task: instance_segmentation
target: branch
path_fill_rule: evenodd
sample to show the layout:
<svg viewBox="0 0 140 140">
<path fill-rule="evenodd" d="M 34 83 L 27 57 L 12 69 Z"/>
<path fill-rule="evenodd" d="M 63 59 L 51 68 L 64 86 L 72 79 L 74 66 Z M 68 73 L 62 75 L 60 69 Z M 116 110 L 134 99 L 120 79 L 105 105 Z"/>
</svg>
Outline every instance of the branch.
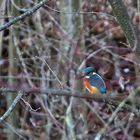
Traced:
<svg viewBox="0 0 140 140">
<path fill-rule="evenodd" d="M 19 21 L 23 19 L 28 16 L 32 15 L 34 13 L 40 8 L 44 6 L 48 1 L 49 0 L 44 0 L 42 1 L 30 9 L 28 10 L 24 13 L 17 17 L 16 17 L 8 22 L 1 26 L 0 27 L 0 31 L 1 31 L 9 27 Z"/>
<path fill-rule="evenodd" d="M 44 90 L 37 88 L 33 89 L 22 89 L 23 91 L 23 93 L 28 94 L 37 94 L 35 93 L 47 94 L 49 96 L 64 96 L 71 97 L 82 98 L 90 100 L 93 100 L 99 102 L 103 102 L 108 105 L 112 106 L 112 108 L 117 108 L 120 104 L 126 97 L 120 96 L 103 95 L 96 95 L 86 94 L 80 93 L 76 91 L 64 90 L 47 89 L 44 89 Z M 135 115 L 140 117 L 140 110 L 138 109 L 132 108 L 132 106 L 127 104 L 123 105 L 120 109 L 120 111 L 124 111 L 133 112 Z M 2 88 L 1 87 L 0 92 L 7 92 L 14 93 L 19 91 L 15 89 Z M 136 100 L 135 103 L 137 102 Z"/>
<path fill-rule="evenodd" d="M 131 47 L 138 55 L 139 57 L 140 51 L 139 40 L 137 36 L 136 29 L 135 31 L 134 25 L 133 25 L 129 15 L 128 14 L 128 13 L 124 4 L 122 1 L 123 0 L 108 0 L 110 4 L 112 7 L 114 13 L 122 29 L 123 30 L 128 42 Z"/>
<path fill-rule="evenodd" d="M 4 121 L 10 114 L 13 110 L 22 97 L 23 93 L 19 93 L 16 98 L 15 98 L 13 102 L 6 112 L 4 113 L 2 117 L 0 117 L 0 123 Z"/>
</svg>

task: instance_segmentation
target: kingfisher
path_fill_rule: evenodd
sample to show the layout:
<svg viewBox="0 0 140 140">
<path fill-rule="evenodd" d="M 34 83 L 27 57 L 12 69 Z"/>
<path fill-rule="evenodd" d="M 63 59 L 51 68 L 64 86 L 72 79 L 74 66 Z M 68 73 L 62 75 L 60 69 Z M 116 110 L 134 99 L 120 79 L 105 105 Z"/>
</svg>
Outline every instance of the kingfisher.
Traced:
<svg viewBox="0 0 140 140">
<path fill-rule="evenodd" d="M 92 94 L 106 94 L 106 86 L 104 81 L 98 73 L 97 75 L 95 68 L 90 66 L 82 70 L 83 76 L 82 74 L 83 83 L 87 90 Z"/>
</svg>

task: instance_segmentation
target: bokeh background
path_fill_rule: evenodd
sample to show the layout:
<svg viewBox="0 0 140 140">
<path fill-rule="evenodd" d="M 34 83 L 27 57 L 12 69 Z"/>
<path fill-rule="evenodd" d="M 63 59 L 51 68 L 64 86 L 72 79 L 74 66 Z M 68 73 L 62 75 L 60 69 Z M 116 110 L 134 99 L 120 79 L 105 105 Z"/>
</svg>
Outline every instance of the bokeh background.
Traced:
<svg viewBox="0 0 140 140">
<path fill-rule="evenodd" d="M 116 99 L 120 104 L 129 97 L 131 96 L 131 102 L 128 102 L 132 110 L 140 107 L 139 103 L 134 100 L 139 98 L 139 62 L 136 61 L 137 56 L 128 45 L 126 38 L 117 20 L 113 13 L 111 6 L 107 0 L 48 0 L 50 1 L 32 15 L 22 20 L 8 28 L 0 32 L 0 115 L 4 114 L 20 91 L 26 92 L 14 110 L 4 122 L 0 124 L 0 139 L 3 140 L 53 140 L 101 140 L 140 140 L 140 116 L 136 116 L 130 111 L 121 110 L 117 111 L 114 107 L 103 102 L 98 102 L 93 100 L 77 98 L 66 96 L 50 95 L 54 92 L 60 94 L 65 91 L 71 94 L 77 92 L 80 94 L 89 94 L 84 87 L 81 79 L 78 78 L 79 71 L 87 66 L 94 66 L 97 71 L 105 81 L 107 88 L 107 95 L 125 97 L 121 100 Z M 0 0 L 0 26 L 23 13 L 40 2 L 36 0 Z M 136 28 L 138 33 L 140 29 L 140 4 L 139 0 L 122 0 L 133 24 Z M 27 92 L 32 89 L 32 92 Z M 3 89 L 8 90 L 4 92 Z"/>
</svg>

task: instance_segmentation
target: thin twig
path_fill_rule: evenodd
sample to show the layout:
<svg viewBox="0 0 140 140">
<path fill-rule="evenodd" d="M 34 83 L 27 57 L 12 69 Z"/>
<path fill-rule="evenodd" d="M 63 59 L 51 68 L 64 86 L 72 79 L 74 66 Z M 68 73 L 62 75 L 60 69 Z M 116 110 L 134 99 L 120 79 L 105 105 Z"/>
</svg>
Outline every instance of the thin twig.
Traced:
<svg viewBox="0 0 140 140">
<path fill-rule="evenodd" d="M 24 133 L 23 135 L 19 130 L 19 129 L 16 128 L 10 124 L 5 121 L 3 121 L 3 123 L 5 126 L 6 128 L 7 126 L 7 129 L 11 130 L 11 131 L 21 138 L 24 139 L 25 139 Z"/>
<path fill-rule="evenodd" d="M 26 101 L 22 98 L 21 99 L 24 103 L 29 109 L 29 111 L 38 112 L 36 111 L 40 110 L 40 107 L 36 109 L 33 109 L 31 105 Z"/>
<path fill-rule="evenodd" d="M 116 109 L 115 110 L 110 117 L 108 121 L 105 125 L 104 128 L 100 129 L 102 130 L 96 135 L 99 137 L 99 134 L 101 138 L 103 134 L 104 135 L 105 135 L 107 130 L 109 127 L 109 126 L 112 122 L 116 116 L 118 112 L 122 109 L 123 106 L 124 108 L 126 101 L 128 101 L 130 97 L 129 95 L 127 98 L 126 98 L 121 102 L 120 103 Z"/>
</svg>

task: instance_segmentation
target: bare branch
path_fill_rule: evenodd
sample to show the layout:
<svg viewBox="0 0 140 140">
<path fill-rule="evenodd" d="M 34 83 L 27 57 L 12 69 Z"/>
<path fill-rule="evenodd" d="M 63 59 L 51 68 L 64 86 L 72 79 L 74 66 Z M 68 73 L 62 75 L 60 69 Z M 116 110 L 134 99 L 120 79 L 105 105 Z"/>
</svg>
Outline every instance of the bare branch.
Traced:
<svg viewBox="0 0 140 140">
<path fill-rule="evenodd" d="M 28 93 L 34 94 L 39 93 L 43 94 L 47 94 L 49 96 L 64 96 L 71 97 L 82 98 L 90 100 L 93 100 L 99 102 L 104 102 L 104 103 L 109 105 L 113 108 L 117 108 L 120 104 L 126 97 L 121 96 L 105 95 L 95 95 L 80 93 L 76 91 L 63 90 L 47 89 L 42 89 L 44 90 L 37 88 L 33 89 L 23 89 L 23 92 L 26 94 L 30 94 Z M 121 106 L 120 111 L 126 111 L 134 113 L 136 116 L 140 116 L 140 110 L 138 109 L 131 109 L 133 108 L 129 105 L 127 104 L 123 104 L 125 105 Z M 2 88 L 1 87 L 0 92 L 9 92 L 14 93 L 19 91 L 15 89 Z"/>
<path fill-rule="evenodd" d="M 19 92 L 19 93 L 16 98 L 15 98 L 13 102 L 6 112 L 4 113 L 2 117 L 0 117 L 0 123 L 4 121 L 10 114 L 14 109 L 15 107 L 22 97 L 23 93 Z"/>
<path fill-rule="evenodd" d="M 0 27 L 0 31 L 1 31 L 9 27 L 19 21 L 27 17 L 28 16 L 32 15 L 34 13 L 40 8 L 44 6 L 44 3 L 45 5 L 48 1 L 49 0 L 44 0 L 42 1 L 36 5 L 32 8 L 28 10 L 24 13 L 17 17 L 16 17 L 8 22 L 1 26 Z"/>
</svg>

